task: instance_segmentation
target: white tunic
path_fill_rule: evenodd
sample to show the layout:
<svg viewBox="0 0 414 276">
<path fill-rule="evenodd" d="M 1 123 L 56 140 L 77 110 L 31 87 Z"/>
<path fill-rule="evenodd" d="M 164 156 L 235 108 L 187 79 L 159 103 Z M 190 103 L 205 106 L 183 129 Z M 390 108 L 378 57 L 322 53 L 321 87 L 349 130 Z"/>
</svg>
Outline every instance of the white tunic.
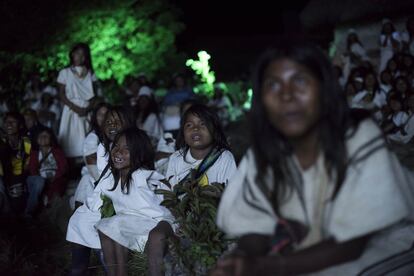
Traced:
<svg viewBox="0 0 414 276">
<path fill-rule="evenodd" d="M 388 61 L 392 58 L 394 54 L 394 50 L 392 45 L 391 38 L 388 38 L 387 42 L 385 46 L 382 46 L 385 41 L 386 37 L 385 35 L 381 34 L 380 37 L 380 56 L 379 73 L 381 73 L 387 67 Z M 393 32 L 391 35 L 393 39 L 394 39 L 399 42 L 402 41 L 398 32 Z"/>
<path fill-rule="evenodd" d="M 140 128 L 146 132 L 146 133 L 151 139 L 154 145 L 158 145 L 157 144 L 159 140 L 162 135 L 163 131 L 160 121 L 156 114 L 152 113 L 148 115 L 148 116 L 143 124 Z"/>
<path fill-rule="evenodd" d="M 411 242 L 389 239 L 394 235 L 389 232 L 382 233 L 378 232 L 397 224 L 408 217 L 413 207 L 412 200 L 413 182 L 407 171 L 403 169 L 394 154 L 385 147 L 381 147 L 373 153 L 369 154 L 370 150 L 384 144 L 383 138 L 373 139 L 382 135 L 379 129 L 371 120 L 366 120 L 360 124 L 357 131 L 347 142 L 348 156 L 355 156 L 348 168 L 345 180 L 342 187 L 334 201 L 325 201 L 322 223 L 323 239 L 332 238 L 339 242 L 345 242 L 372 233 L 378 233 L 364 254 L 359 260 L 342 265 L 332 268 L 331 274 L 322 272 L 317 275 L 330 275 L 334 272 L 338 275 L 355 275 L 364 267 L 390 255 L 409 248 L 412 243 L 414 230 L 413 226 L 399 228 L 400 233 L 411 233 L 411 236 L 406 236 Z M 274 234 L 278 219 L 269 201 L 257 186 L 255 178 L 257 173 L 253 154 L 250 150 L 242 161 L 236 175 L 229 184 L 220 202 L 217 218 L 217 225 L 230 236 L 239 236 L 250 233 L 269 235 Z M 300 170 L 303 182 L 303 196 L 306 208 L 306 213 L 302 206 L 299 199 L 298 193 L 294 190 L 291 197 L 281 207 L 281 213 L 286 218 L 296 220 L 308 226 L 312 225 L 316 194 L 315 190 L 319 191 L 322 162 L 320 157 L 315 166 L 305 171 Z M 387 238 L 387 246 L 380 250 L 375 245 Z M 332 192 L 333 183 L 329 183 L 327 196 Z M 268 186 L 272 185 L 272 180 L 268 176 Z M 254 209 L 251 204 L 261 207 Z M 367 154 L 366 158 L 361 158 Z M 246 199 L 250 201 L 249 205 Z"/>
<path fill-rule="evenodd" d="M 112 174 L 102 180 L 95 189 L 93 195 L 88 198 L 86 204 L 78 208 L 72 216 L 69 222 L 67 236 L 67 240 L 93 248 L 100 248 L 100 243 L 97 229 L 121 245 L 132 250 L 143 251 L 148 237 L 149 231 L 155 227 L 160 221 L 164 220 L 172 223 L 173 218 L 168 210 L 160 205 L 163 197 L 155 194 L 153 189 L 160 188 L 164 189 L 168 188 L 159 181 L 165 177 L 154 171 L 144 170 L 139 169 L 132 174 L 132 181 L 128 195 L 123 193 L 119 184 L 114 191 L 108 191 L 113 187 L 114 181 Z M 111 198 L 116 213 L 113 217 L 101 219 L 101 215 L 99 209 L 102 206 L 101 193 Z"/>
<path fill-rule="evenodd" d="M 81 117 L 66 105 L 63 108 L 59 130 L 58 139 L 67 157 L 78 157 L 82 156 L 82 144 L 78 141 L 83 141 L 89 128 L 86 117 Z M 88 72 L 86 76 L 82 79 L 75 75 L 70 68 L 65 68 L 60 71 L 57 81 L 59 83 L 65 85 L 65 93 L 68 100 L 83 108 L 87 107 L 90 99 L 94 97 L 92 82 L 96 80 L 96 76 Z"/>
<path fill-rule="evenodd" d="M 196 168 L 203 160 L 197 160 L 193 158 L 189 149 L 186 155 L 185 161 L 183 156 L 180 151 L 177 151 L 170 156 L 169 162 L 167 170 L 166 176 L 169 181 L 171 185 L 175 185 L 179 183 L 191 170 Z M 209 183 L 222 183 L 227 184 L 236 171 L 236 164 L 233 156 L 230 151 L 225 150 L 216 161 L 207 171 L 206 176 Z"/>
<path fill-rule="evenodd" d="M 77 187 L 74 197 L 77 202 L 85 203 L 87 197 L 93 193 L 94 187 L 94 183 L 99 177 L 99 173 L 96 165 L 86 165 L 81 169 L 82 176 L 80 181 Z M 90 132 L 85 139 L 83 145 L 83 154 L 85 165 L 86 163 L 86 156 L 93 155 L 91 154 L 96 154 L 98 147 L 99 141 L 98 137 L 95 132 Z"/>
</svg>

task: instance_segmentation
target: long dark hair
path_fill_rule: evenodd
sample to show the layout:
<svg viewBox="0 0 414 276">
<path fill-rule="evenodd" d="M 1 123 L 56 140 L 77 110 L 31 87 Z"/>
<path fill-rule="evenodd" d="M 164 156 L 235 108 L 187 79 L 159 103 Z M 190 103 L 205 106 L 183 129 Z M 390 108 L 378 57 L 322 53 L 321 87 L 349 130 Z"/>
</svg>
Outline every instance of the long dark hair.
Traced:
<svg viewBox="0 0 414 276">
<path fill-rule="evenodd" d="M 256 65 L 254 75 L 252 107 L 250 115 L 250 120 L 254 155 L 256 160 L 257 172 L 256 182 L 259 187 L 274 205 L 277 211 L 281 200 L 285 199 L 290 193 L 294 185 L 294 172 L 289 168 L 288 159 L 292 154 L 292 148 L 286 139 L 270 122 L 266 113 L 262 98 L 263 83 L 265 71 L 273 61 L 286 58 L 306 67 L 318 80 L 320 84 L 320 103 L 319 136 L 329 175 L 332 179 L 334 172 L 336 177 L 336 186 L 334 194 L 338 192 L 344 180 L 347 167 L 347 153 L 345 143 L 345 135 L 349 119 L 349 110 L 345 96 L 334 75 L 333 68 L 328 58 L 318 46 L 306 41 L 282 41 L 276 47 L 265 52 L 259 59 Z M 270 187 L 264 182 L 269 168 L 273 174 L 274 186 Z"/>
<path fill-rule="evenodd" d="M 118 116 L 122 123 L 122 129 L 124 129 L 131 128 L 135 126 L 135 120 L 133 112 L 129 109 L 125 108 L 121 106 L 110 106 L 105 116 L 104 124 L 109 116 L 113 116 L 115 114 Z M 102 137 L 102 142 L 104 146 L 107 153 L 110 151 L 110 145 L 111 141 L 108 139 L 103 130 Z"/>
<path fill-rule="evenodd" d="M 70 65 L 73 65 L 73 56 L 72 56 L 74 52 L 80 49 L 83 51 L 84 55 L 85 61 L 83 65 L 91 72 L 93 73 L 94 72 L 92 64 L 90 48 L 88 44 L 84 43 L 78 43 L 74 45 L 70 51 L 69 54 Z"/>
<path fill-rule="evenodd" d="M 225 149 L 230 150 L 230 147 L 228 143 L 222 127 L 218 117 L 214 111 L 210 108 L 204 105 L 200 104 L 194 104 L 184 113 L 181 119 L 180 125 L 180 129 L 177 137 L 176 146 L 184 155 L 188 151 L 189 147 L 185 142 L 184 135 L 184 126 L 188 116 L 192 114 L 203 120 L 213 140 L 213 144 L 215 148 L 221 149 Z"/>
<path fill-rule="evenodd" d="M 131 184 L 133 180 L 132 175 L 135 171 L 139 169 L 154 170 L 154 166 L 155 154 L 150 140 L 145 131 L 141 130 L 137 128 L 129 128 L 124 130 L 117 134 L 112 145 L 111 151 L 117 143 L 121 137 L 125 136 L 126 141 L 130 154 L 130 168 L 127 174 L 125 181 L 121 183 L 121 188 L 122 192 L 128 194 L 130 189 Z M 111 192 L 115 190 L 118 184 L 120 177 L 120 172 L 115 169 L 111 156 L 109 160 L 110 167 L 114 178 L 114 186 L 110 190 Z"/>
<path fill-rule="evenodd" d="M 88 132 L 93 132 L 98 136 L 99 140 L 99 141 L 103 142 L 103 140 L 102 125 L 100 128 L 97 121 L 97 114 L 99 110 L 103 107 L 107 108 L 109 112 L 110 108 L 111 110 L 111 105 L 107 103 L 103 102 L 99 102 L 94 108 L 91 115 L 90 124 L 90 131 Z"/>
<path fill-rule="evenodd" d="M 49 134 L 50 140 L 50 144 L 51 148 L 54 148 L 59 147 L 58 142 L 56 136 L 51 128 L 43 126 L 36 130 L 34 137 L 34 138 L 32 142 L 32 149 L 38 151 L 39 149 L 38 141 L 38 137 L 42 132 L 46 132 Z"/>
<path fill-rule="evenodd" d="M 138 98 L 138 102 L 143 97 L 147 97 L 149 101 L 147 108 L 146 108 L 143 110 L 140 109 L 139 104 L 140 103 L 137 104 L 135 109 L 136 113 L 136 117 L 141 119 L 140 123 L 144 123 L 148 116 L 153 113 L 153 115 L 154 113 L 159 121 L 159 110 L 158 105 L 153 95 L 149 95 L 147 96 L 139 96 Z M 142 116 L 140 117 L 137 115 L 141 114 L 142 112 Z"/>
</svg>

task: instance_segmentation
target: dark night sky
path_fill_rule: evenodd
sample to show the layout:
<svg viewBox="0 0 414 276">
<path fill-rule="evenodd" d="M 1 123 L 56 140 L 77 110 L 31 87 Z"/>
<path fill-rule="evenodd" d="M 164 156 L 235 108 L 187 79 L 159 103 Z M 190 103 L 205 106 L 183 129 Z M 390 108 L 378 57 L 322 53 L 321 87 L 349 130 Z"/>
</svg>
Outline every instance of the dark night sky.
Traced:
<svg viewBox="0 0 414 276">
<path fill-rule="evenodd" d="M 181 19 L 187 27 L 177 38 L 178 49 L 185 52 L 191 57 L 195 57 L 198 50 L 207 50 L 212 56 L 212 69 L 216 71 L 218 78 L 227 79 L 237 78 L 241 74 L 248 74 L 249 68 L 258 54 L 268 45 L 277 40 L 277 36 L 293 28 L 299 28 L 299 13 L 308 1 L 298 0 L 292 0 L 287 2 L 277 1 L 220 1 L 214 0 L 204 1 L 172 0 L 182 11 Z"/>
</svg>

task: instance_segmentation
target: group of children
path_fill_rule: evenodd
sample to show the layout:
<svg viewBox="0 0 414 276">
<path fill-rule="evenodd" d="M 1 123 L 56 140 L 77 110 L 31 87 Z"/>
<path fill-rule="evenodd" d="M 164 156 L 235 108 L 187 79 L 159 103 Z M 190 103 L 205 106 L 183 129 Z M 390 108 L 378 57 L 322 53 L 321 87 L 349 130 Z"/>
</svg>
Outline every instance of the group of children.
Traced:
<svg viewBox="0 0 414 276">
<path fill-rule="evenodd" d="M 377 68 L 374 65 L 372 58 L 368 56 L 366 51 L 355 30 L 350 30 L 347 37 L 347 45 L 342 66 L 337 66 L 338 73 L 339 81 L 345 90 L 349 104 L 352 108 L 368 110 L 374 113 L 377 120 L 388 137 L 387 138 L 391 143 L 402 144 L 406 144 L 410 142 L 414 136 L 414 127 L 413 106 L 409 104 L 414 100 L 414 47 L 414 18 L 410 17 L 407 21 L 406 26 L 406 31 L 398 32 L 391 21 L 387 19 L 383 21 L 380 39 L 380 51 L 379 64 Z"/>
<path fill-rule="evenodd" d="M 201 186 L 211 183 L 227 183 L 236 170 L 236 164 L 216 114 L 204 105 L 194 104 L 186 110 L 183 115 L 177 141 L 178 150 L 169 157 L 166 177 L 155 170 L 155 148 L 146 132 L 137 128 L 126 109 L 108 106 L 102 124 L 95 132 L 97 138 L 96 151 L 97 181 L 89 175 L 83 185 L 88 188 L 78 187 L 77 200 L 82 206 L 76 209 L 69 222 L 67 233 L 67 240 L 73 243 L 72 264 L 72 275 L 81 275 L 86 271 L 91 249 L 102 249 L 104 265 L 109 275 L 126 275 L 127 249 L 143 252 L 146 246 L 149 257 L 149 268 L 152 275 L 160 275 L 162 271 L 162 260 L 165 253 L 165 238 L 174 234 L 174 219 L 168 210 L 160 205 L 162 197 L 154 193 L 154 189 L 169 189 L 190 175 L 192 169 L 203 170 L 199 182 Z M 102 216 L 101 208 L 108 197 L 112 202 L 115 214 L 107 218 Z M 98 106 L 93 114 L 98 114 L 102 106 Z M 169 187 L 163 183 L 164 178 L 168 180 Z"/>
</svg>

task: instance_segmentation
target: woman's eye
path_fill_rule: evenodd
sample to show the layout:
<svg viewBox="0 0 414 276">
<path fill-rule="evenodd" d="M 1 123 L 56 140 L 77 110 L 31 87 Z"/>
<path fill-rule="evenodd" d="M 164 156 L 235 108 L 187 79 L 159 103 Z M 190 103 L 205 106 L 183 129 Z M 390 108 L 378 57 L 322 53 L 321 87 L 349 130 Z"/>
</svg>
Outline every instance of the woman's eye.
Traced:
<svg viewBox="0 0 414 276">
<path fill-rule="evenodd" d="M 293 78 L 295 84 L 300 85 L 306 85 L 307 83 L 307 78 L 306 76 L 302 74 L 299 74 L 295 76 L 294 79 Z"/>
<path fill-rule="evenodd" d="M 185 128 L 189 128 L 193 125 L 191 123 L 187 123 L 186 125 L 185 123 Z"/>
<path fill-rule="evenodd" d="M 267 90 L 271 91 L 276 92 L 280 90 L 280 83 L 278 81 L 272 80 L 267 80 L 266 82 L 265 80 L 264 88 Z"/>
</svg>

